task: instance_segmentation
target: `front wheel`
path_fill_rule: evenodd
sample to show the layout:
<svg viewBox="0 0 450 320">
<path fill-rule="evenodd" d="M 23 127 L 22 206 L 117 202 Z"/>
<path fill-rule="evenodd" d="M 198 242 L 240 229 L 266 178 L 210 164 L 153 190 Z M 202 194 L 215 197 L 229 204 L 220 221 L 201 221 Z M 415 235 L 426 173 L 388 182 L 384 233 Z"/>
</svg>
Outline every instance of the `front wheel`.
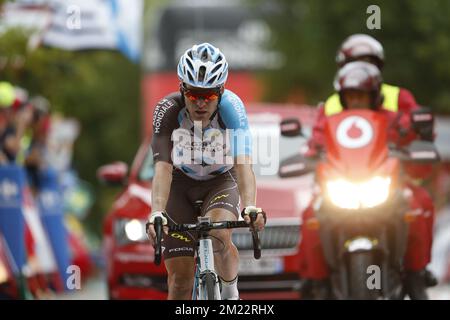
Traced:
<svg viewBox="0 0 450 320">
<path fill-rule="evenodd" d="M 203 275 L 202 284 L 202 290 L 204 297 L 205 300 L 221 300 L 219 299 L 221 298 L 216 296 L 216 278 L 214 274 L 212 273 L 206 273 Z"/>
<path fill-rule="evenodd" d="M 355 253 L 351 253 L 348 257 L 349 287 L 349 298 L 353 300 L 373 300 L 379 298 L 380 294 L 380 290 L 374 289 L 369 288 L 368 281 L 368 277 L 371 275 L 367 273 L 368 267 L 375 264 L 375 257 L 373 252 L 359 252 Z"/>
</svg>

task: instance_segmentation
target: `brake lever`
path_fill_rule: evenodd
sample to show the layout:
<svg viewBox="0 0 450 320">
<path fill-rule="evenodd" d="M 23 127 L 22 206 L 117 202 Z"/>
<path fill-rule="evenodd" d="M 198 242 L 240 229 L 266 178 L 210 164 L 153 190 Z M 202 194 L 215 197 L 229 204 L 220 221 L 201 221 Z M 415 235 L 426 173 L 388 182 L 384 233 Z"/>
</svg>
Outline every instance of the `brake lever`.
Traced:
<svg viewBox="0 0 450 320">
<path fill-rule="evenodd" d="M 154 247 L 155 251 L 154 256 L 154 261 L 155 265 L 159 266 L 161 262 L 161 255 L 162 247 L 161 249 L 162 230 L 163 226 L 162 225 L 162 218 L 157 216 L 154 220 L 154 225 L 156 236 L 155 244 Z"/>
<path fill-rule="evenodd" d="M 250 221 L 252 232 L 251 230 L 252 236 L 253 246 L 254 254 L 254 258 L 256 259 L 260 259 L 261 255 L 261 245 L 258 232 L 255 227 L 254 224 L 257 218 L 257 214 L 256 212 L 252 212 L 249 214 L 251 221 L 251 223 Z"/>
</svg>

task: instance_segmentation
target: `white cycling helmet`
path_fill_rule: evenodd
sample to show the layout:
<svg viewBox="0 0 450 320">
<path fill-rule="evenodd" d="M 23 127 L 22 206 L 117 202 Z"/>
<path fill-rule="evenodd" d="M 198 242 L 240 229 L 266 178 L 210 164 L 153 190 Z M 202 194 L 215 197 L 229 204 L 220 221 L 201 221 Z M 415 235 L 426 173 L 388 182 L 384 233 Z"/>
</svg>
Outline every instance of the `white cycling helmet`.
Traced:
<svg viewBox="0 0 450 320">
<path fill-rule="evenodd" d="M 204 88 L 216 88 L 222 86 L 226 82 L 228 74 L 228 64 L 223 54 L 219 49 L 208 43 L 201 43 L 203 44 L 195 45 L 186 51 L 181 57 L 178 66 L 177 71 L 179 79 L 184 83 L 195 87 Z"/>
</svg>

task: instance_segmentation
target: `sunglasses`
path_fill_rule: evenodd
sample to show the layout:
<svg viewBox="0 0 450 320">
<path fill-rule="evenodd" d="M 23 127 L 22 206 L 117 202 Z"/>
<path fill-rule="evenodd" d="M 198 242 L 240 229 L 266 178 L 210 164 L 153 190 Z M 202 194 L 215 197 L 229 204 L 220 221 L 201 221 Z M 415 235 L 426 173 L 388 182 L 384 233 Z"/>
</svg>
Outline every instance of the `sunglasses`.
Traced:
<svg viewBox="0 0 450 320">
<path fill-rule="evenodd" d="M 187 89 L 183 84 L 182 88 L 184 95 L 191 101 L 196 101 L 200 99 L 204 100 L 206 102 L 212 101 L 218 99 L 220 95 L 220 89 Z"/>
</svg>

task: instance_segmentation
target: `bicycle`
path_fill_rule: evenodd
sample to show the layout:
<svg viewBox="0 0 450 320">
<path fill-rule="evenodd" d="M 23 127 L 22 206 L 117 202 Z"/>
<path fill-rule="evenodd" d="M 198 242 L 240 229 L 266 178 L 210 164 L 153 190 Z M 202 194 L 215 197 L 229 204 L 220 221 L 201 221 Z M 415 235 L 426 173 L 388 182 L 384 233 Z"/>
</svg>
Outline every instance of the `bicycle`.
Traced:
<svg viewBox="0 0 450 320">
<path fill-rule="evenodd" d="M 199 213 L 203 204 L 203 200 L 197 200 L 194 205 L 199 216 L 197 224 L 191 224 L 169 225 L 169 232 L 185 232 L 190 231 L 199 233 L 196 245 L 196 257 L 194 283 L 192 293 L 192 300 L 221 300 L 220 285 L 219 278 L 214 267 L 214 256 L 212 242 L 209 232 L 213 230 L 251 227 L 256 219 L 257 213 L 250 213 L 250 225 L 244 221 L 227 221 L 211 222 L 210 217 L 201 217 Z M 162 230 L 162 219 L 158 216 L 154 221 L 154 226 L 156 234 L 154 264 L 160 265 L 162 252 L 161 248 Z M 261 258 L 261 246 L 258 231 L 252 227 L 252 235 L 254 255 L 255 260 Z"/>
</svg>

